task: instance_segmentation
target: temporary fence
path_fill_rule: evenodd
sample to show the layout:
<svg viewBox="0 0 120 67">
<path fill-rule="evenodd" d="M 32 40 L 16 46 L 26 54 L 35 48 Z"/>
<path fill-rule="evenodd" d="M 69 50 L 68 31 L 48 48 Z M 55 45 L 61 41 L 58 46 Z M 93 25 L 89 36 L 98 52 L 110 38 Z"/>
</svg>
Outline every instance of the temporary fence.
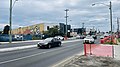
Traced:
<svg viewBox="0 0 120 67">
<path fill-rule="evenodd" d="M 106 37 L 100 40 L 100 43 L 103 44 L 108 40 L 110 39 L 110 36 Z"/>
<path fill-rule="evenodd" d="M 94 44 L 84 44 L 84 54 L 85 56 L 89 55 L 102 56 L 109 57 L 107 56 L 111 57 L 114 57 L 114 46 L 110 45 L 106 45 Z"/>
</svg>

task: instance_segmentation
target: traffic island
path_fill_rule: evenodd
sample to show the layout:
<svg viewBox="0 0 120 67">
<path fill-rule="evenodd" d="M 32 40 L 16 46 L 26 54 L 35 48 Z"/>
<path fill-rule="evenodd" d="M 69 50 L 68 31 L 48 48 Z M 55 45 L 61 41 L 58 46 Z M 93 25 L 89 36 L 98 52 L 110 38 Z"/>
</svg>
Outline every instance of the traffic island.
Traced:
<svg viewBox="0 0 120 67">
<path fill-rule="evenodd" d="M 66 61 L 62 63 L 57 66 L 54 67 L 120 67 L 120 60 L 117 60 L 113 58 L 109 57 L 105 57 L 99 56 L 100 57 L 91 55 L 87 56 L 82 55 L 79 55 L 75 56 L 67 61 Z"/>
</svg>

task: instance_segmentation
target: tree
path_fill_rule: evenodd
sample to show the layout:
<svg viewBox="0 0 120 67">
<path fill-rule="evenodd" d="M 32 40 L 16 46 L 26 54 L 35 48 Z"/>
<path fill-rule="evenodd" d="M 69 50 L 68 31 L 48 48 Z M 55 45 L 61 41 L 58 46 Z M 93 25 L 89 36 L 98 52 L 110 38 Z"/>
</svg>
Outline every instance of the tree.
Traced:
<svg viewBox="0 0 120 67">
<path fill-rule="evenodd" d="M 57 26 L 53 26 L 51 29 L 50 27 L 48 31 L 44 31 L 43 34 L 46 35 L 50 36 L 51 37 L 55 36 L 59 34 L 59 27 Z"/>
<path fill-rule="evenodd" d="M 8 25 L 6 25 L 3 30 L 3 34 L 9 34 L 9 31 L 10 29 Z"/>
</svg>

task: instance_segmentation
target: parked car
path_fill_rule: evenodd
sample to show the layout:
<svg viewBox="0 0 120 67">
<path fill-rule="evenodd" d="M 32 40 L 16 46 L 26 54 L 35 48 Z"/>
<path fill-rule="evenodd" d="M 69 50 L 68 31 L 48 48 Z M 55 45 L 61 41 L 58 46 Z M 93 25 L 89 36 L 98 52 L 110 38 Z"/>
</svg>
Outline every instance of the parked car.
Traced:
<svg viewBox="0 0 120 67">
<path fill-rule="evenodd" d="M 45 40 L 38 42 L 37 46 L 40 48 L 49 48 L 57 46 L 61 46 L 61 41 L 59 39 L 55 38 L 46 38 Z"/>
<path fill-rule="evenodd" d="M 86 44 L 84 43 L 90 44 L 94 44 L 95 41 L 93 37 L 89 36 L 86 36 L 86 39 L 85 37 L 83 43 Z"/>
<path fill-rule="evenodd" d="M 56 36 L 53 38 L 56 38 L 60 40 L 64 40 L 64 37 L 60 36 Z"/>
</svg>

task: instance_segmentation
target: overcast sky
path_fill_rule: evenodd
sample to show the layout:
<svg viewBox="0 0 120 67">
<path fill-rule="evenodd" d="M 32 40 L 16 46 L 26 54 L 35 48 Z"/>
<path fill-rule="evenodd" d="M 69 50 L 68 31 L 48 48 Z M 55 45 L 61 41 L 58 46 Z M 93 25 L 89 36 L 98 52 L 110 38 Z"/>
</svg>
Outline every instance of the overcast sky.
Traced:
<svg viewBox="0 0 120 67">
<path fill-rule="evenodd" d="M 96 28 L 102 31 L 106 31 L 110 30 L 109 13 L 109 7 L 107 5 L 109 5 L 110 0 L 18 0 L 15 4 L 13 8 L 13 12 L 12 19 L 13 17 L 12 24 L 12 29 L 24 26 L 35 25 L 33 24 L 44 23 L 65 23 L 65 9 L 69 9 L 68 16 L 69 14 L 68 20 L 68 24 L 72 25 L 72 28 L 81 27 L 82 27 L 82 23 L 85 23 L 85 27 L 88 28 L 93 28 L 93 26 L 96 30 Z M 11 0 L 0 0 L 0 30 L 2 30 L 5 25 L 8 24 L 9 24 L 9 1 Z M 111 0 L 112 1 L 113 17 L 113 21 L 114 29 L 115 31 L 117 27 L 116 24 L 116 18 L 119 17 L 120 19 L 120 0 Z M 105 5 L 100 4 L 96 4 L 95 6 L 92 6 L 93 3 L 104 3 Z M 14 0 L 13 1 L 14 3 Z"/>
</svg>

